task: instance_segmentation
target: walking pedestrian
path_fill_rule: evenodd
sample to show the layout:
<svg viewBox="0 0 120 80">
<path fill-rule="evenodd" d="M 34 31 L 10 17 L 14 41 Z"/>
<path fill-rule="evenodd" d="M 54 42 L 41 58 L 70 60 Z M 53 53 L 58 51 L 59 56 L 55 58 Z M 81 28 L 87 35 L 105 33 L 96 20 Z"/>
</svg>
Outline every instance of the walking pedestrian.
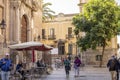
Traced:
<svg viewBox="0 0 120 80">
<path fill-rule="evenodd" d="M 64 59 L 64 63 L 66 75 L 67 78 L 69 76 L 69 72 L 71 68 L 71 64 L 68 58 L 67 57 Z"/>
<path fill-rule="evenodd" d="M 3 57 L 0 61 L 1 75 L 1 79 L 4 80 L 9 80 L 10 71 L 12 68 L 12 62 L 9 57 L 9 53 L 6 53 L 4 59 Z"/>
<path fill-rule="evenodd" d="M 119 80 L 120 76 L 120 58 L 118 58 L 118 64 L 117 75 L 117 80 Z"/>
<path fill-rule="evenodd" d="M 108 67 L 111 74 L 111 79 L 114 80 L 119 80 L 119 71 L 118 73 L 119 67 L 119 63 L 116 57 L 116 56 L 113 55 L 108 61 L 107 66 Z"/>
<path fill-rule="evenodd" d="M 71 55 L 68 55 L 68 58 L 70 62 L 71 60 Z"/>
<path fill-rule="evenodd" d="M 74 62 L 74 67 L 75 73 L 75 77 L 78 77 L 79 76 L 79 72 L 81 61 L 78 56 L 76 56 Z"/>
</svg>

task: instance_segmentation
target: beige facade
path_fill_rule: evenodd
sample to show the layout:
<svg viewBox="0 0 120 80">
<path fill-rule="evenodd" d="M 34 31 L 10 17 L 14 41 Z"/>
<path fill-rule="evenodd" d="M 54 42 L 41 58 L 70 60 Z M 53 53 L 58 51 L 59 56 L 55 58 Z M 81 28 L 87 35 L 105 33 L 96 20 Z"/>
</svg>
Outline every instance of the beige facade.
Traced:
<svg viewBox="0 0 120 80">
<path fill-rule="evenodd" d="M 41 37 L 42 35 L 42 40 L 41 40 L 42 42 L 52 46 L 55 48 L 58 48 L 58 54 L 61 55 L 65 55 L 69 54 L 76 55 L 80 52 L 79 51 L 76 46 L 76 36 L 74 34 L 74 26 L 72 24 L 72 20 L 73 16 L 77 15 L 75 14 L 67 14 L 59 13 L 59 14 L 55 16 L 53 20 L 49 20 L 43 23 L 42 28 L 42 32 Z M 83 35 L 85 34 L 80 34 Z"/>
</svg>

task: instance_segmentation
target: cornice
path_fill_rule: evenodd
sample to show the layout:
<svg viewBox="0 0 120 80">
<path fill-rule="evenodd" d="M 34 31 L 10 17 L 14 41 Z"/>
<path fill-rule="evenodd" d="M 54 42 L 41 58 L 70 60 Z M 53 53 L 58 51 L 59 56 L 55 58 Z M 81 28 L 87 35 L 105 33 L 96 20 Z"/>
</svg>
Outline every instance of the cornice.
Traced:
<svg viewBox="0 0 120 80">
<path fill-rule="evenodd" d="M 43 23 L 47 23 L 56 22 L 68 22 L 73 20 L 71 19 L 66 19 L 64 20 L 54 20 L 46 21 Z"/>
<path fill-rule="evenodd" d="M 31 5 L 26 2 L 26 0 L 21 0 L 21 2 L 25 4 L 25 6 L 32 10 L 33 11 L 35 11 L 35 13 L 38 9 L 37 5 L 35 1 L 33 1 Z"/>
</svg>

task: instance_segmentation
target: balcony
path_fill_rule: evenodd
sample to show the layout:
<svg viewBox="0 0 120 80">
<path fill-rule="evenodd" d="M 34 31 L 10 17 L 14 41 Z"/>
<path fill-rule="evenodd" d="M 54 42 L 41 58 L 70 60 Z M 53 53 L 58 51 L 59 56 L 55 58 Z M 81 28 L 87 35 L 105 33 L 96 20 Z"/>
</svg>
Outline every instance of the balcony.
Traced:
<svg viewBox="0 0 120 80">
<path fill-rule="evenodd" d="M 46 36 L 47 35 L 42 35 L 42 39 L 47 39 Z"/>
<path fill-rule="evenodd" d="M 56 39 L 56 35 L 48 35 L 48 40 L 52 40 Z"/>
<path fill-rule="evenodd" d="M 69 36 L 67 33 L 66 38 L 66 39 L 70 39 L 75 37 L 74 36 L 73 34 L 69 34 Z"/>
</svg>

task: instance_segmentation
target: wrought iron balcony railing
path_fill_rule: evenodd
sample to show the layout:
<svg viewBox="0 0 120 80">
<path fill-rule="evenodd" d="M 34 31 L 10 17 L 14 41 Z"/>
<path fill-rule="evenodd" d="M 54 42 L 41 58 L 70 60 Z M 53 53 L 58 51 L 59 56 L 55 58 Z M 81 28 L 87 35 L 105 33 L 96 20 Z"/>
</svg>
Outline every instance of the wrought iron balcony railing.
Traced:
<svg viewBox="0 0 120 80">
<path fill-rule="evenodd" d="M 42 35 L 42 39 L 47 39 L 46 36 L 47 35 Z"/>
<path fill-rule="evenodd" d="M 52 40 L 56 39 L 56 35 L 48 35 L 48 40 Z"/>
<path fill-rule="evenodd" d="M 66 39 L 70 39 L 75 37 L 74 36 L 73 34 L 66 34 Z"/>
</svg>

